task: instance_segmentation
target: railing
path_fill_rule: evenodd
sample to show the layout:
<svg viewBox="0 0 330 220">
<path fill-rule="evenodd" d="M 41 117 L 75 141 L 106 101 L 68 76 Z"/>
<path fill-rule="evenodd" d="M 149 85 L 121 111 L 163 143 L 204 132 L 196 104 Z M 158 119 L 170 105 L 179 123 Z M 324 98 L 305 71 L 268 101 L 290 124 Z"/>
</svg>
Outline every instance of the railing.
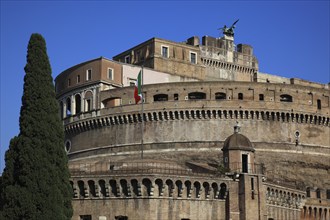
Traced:
<svg viewBox="0 0 330 220">
<path fill-rule="evenodd" d="M 185 165 L 180 165 L 171 163 L 147 162 L 106 162 L 102 163 L 88 163 L 74 164 L 68 165 L 72 176 L 79 175 L 84 175 L 88 174 L 92 175 L 101 174 L 107 175 L 108 174 L 157 174 L 190 175 L 194 175 L 191 169 L 185 167 Z"/>
<path fill-rule="evenodd" d="M 229 172 L 234 173 L 244 173 L 261 174 L 265 174 L 266 170 L 264 164 L 262 164 L 248 163 L 243 166 L 243 163 L 239 162 L 233 162 L 235 163 L 230 163 L 229 168 L 230 166 L 230 168 Z"/>
</svg>

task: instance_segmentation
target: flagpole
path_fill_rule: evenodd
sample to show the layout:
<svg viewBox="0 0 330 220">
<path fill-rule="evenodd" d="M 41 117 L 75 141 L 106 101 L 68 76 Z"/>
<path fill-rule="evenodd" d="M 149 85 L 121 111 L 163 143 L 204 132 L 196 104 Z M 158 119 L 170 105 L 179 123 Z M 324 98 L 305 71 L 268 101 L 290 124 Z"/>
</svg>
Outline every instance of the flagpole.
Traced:
<svg viewBox="0 0 330 220">
<path fill-rule="evenodd" d="M 141 97 L 142 95 L 141 100 L 142 101 L 141 108 L 142 115 L 141 118 L 142 122 L 141 123 L 141 158 L 143 161 L 143 151 L 144 145 L 143 147 L 144 143 L 143 141 L 144 137 L 144 116 L 143 118 L 144 110 L 143 106 L 144 104 L 143 84 L 143 78 L 144 80 L 143 73 L 143 66 L 142 64 L 141 75 Z"/>
</svg>

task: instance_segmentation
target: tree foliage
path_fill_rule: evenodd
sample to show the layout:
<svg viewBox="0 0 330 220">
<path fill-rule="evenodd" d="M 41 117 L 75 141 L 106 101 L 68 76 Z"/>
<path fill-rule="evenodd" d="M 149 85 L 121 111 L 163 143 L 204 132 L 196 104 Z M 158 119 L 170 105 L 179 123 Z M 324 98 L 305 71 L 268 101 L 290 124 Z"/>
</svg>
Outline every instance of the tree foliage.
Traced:
<svg viewBox="0 0 330 220">
<path fill-rule="evenodd" d="M 11 140 L 9 148 L 6 154 L 6 166 L 2 177 L 0 190 L 1 200 L 0 207 L 1 217 L 5 219 L 35 219 L 62 220 L 71 219 L 72 213 L 71 199 L 72 195 L 67 164 L 67 158 L 63 144 L 64 136 L 63 127 L 59 115 L 59 110 L 58 103 L 55 97 L 55 92 L 51 72 L 51 68 L 46 49 L 46 44 L 44 38 L 39 34 L 32 34 L 28 45 L 27 58 L 27 63 L 25 67 L 24 88 L 20 117 L 20 131 L 19 135 Z"/>
</svg>

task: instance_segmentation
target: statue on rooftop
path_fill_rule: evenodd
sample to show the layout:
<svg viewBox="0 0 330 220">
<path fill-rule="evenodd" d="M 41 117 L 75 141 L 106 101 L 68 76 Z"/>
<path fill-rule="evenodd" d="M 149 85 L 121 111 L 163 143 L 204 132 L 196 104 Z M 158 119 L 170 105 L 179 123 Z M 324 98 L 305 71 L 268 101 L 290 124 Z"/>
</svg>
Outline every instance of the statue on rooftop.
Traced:
<svg viewBox="0 0 330 220">
<path fill-rule="evenodd" d="M 234 30 L 236 26 L 235 25 L 239 20 L 240 19 L 236 20 L 228 29 L 226 25 L 225 24 L 223 28 L 219 28 L 219 30 L 222 30 L 224 35 L 231 36 L 233 37 L 234 35 Z"/>
</svg>

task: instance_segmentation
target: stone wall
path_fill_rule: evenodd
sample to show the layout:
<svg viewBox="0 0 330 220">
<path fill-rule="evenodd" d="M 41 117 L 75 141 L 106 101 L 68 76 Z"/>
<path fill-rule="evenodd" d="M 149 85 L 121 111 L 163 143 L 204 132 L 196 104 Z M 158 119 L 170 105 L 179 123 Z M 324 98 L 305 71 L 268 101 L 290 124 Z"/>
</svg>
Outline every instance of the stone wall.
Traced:
<svg viewBox="0 0 330 220">
<path fill-rule="evenodd" d="M 272 184 L 265 183 L 266 193 L 266 202 L 268 217 L 268 219 L 280 219 L 293 220 L 300 219 L 301 215 L 301 210 L 306 201 L 306 197 L 305 192 L 297 190 L 287 188 Z"/>
</svg>

